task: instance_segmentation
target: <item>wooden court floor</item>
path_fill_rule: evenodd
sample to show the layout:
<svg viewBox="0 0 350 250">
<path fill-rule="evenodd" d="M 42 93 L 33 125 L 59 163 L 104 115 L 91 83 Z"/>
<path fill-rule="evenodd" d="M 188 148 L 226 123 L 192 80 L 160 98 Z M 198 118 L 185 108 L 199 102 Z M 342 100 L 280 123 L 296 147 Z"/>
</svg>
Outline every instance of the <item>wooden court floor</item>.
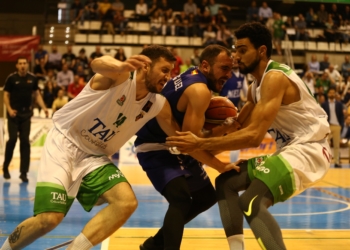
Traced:
<svg viewBox="0 0 350 250">
<path fill-rule="evenodd" d="M 282 229 L 283 236 L 288 250 L 350 250 L 350 228 L 340 229 Z M 183 242 L 181 248 L 183 250 L 198 250 L 221 249 L 228 249 L 227 242 L 222 228 L 186 228 L 184 232 Z M 137 250 L 142 242 L 157 231 L 157 228 L 135 227 L 123 227 L 114 234 L 102 244 L 93 248 L 94 249 L 110 250 L 114 249 L 129 250 Z M 315 186 L 321 190 L 329 188 L 339 188 L 345 190 L 350 190 L 350 169 L 348 165 L 342 169 L 337 169 L 331 168 L 324 179 Z M 131 184 L 136 186 L 151 185 L 146 175 L 139 166 L 120 166 L 120 168 Z M 260 248 L 250 229 L 244 229 L 246 250 L 259 250 Z M 208 168 L 206 169 L 211 180 L 214 181 L 217 174 L 215 170 Z M 15 159 L 9 168 L 13 171 L 18 169 L 18 160 Z M 339 198 L 348 202 L 350 208 L 350 197 L 335 193 Z M 3 234 L 1 239 L 0 246 L 7 235 Z M 45 249 L 42 247 L 38 246 L 27 249 Z M 163 214 L 159 214 L 159 219 L 162 219 Z M 68 236 L 74 238 L 75 234 Z M 0 182 L 4 181 L 0 176 Z M 0 234 L 3 229 L 0 227 Z M 12 177 L 17 179 L 17 176 Z M 44 236 L 48 238 L 51 236 Z"/>
</svg>

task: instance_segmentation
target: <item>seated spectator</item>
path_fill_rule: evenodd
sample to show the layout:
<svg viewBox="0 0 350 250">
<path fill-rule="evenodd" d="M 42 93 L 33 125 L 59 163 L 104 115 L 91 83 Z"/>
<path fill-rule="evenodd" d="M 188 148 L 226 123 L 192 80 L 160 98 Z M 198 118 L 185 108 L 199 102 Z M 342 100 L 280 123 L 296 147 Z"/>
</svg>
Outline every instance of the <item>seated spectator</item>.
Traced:
<svg viewBox="0 0 350 250">
<path fill-rule="evenodd" d="M 219 9 L 218 12 L 219 13 L 215 16 L 214 17 L 215 23 L 216 25 L 227 24 L 228 20 L 227 17 L 226 17 L 221 9 Z"/>
<path fill-rule="evenodd" d="M 39 44 L 38 46 L 38 50 L 36 51 L 34 56 L 35 60 L 35 64 L 38 65 L 40 64 L 40 59 L 43 58 L 44 58 L 45 65 L 48 61 L 48 53 L 47 51 L 43 49 L 43 45 Z"/>
<path fill-rule="evenodd" d="M 85 85 L 80 84 L 80 77 L 78 75 L 74 75 L 74 80 L 73 82 L 69 84 L 67 92 L 68 100 L 69 101 L 73 99 L 83 90 L 84 86 Z"/>
<path fill-rule="evenodd" d="M 187 3 L 184 4 L 184 9 L 183 9 L 186 15 L 188 16 L 190 14 L 194 14 L 194 16 L 197 12 L 197 5 L 192 1 L 194 0 L 187 0 Z"/>
<path fill-rule="evenodd" d="M 259 19 L 261 23 L 266 24 L 267 20 L 273 17 L 273 13 L 271 9 L 267 4 L 268 3 L 264 1 L 263 3 L 262 1 L 262 5 L 259 9 Z"/>
<path fill-rule="evenodd" d="M 164 15 L 164 13 L 171 11 L 171 14 L 173 10 L 168 6 L 168 4 L 167 0 L 161 0 L 161 4 L 159 6 L 159 10 L 161 11 L 161 15 Z"/>
<path fill-rule="evenodd" d="M 308 73 L 307 71 L 302 79 L 305 83 L 310 91 L 312 95 L 315 95 L 316 92 L 315 89 L 316 82 L 314 76 L 312 72 L 308 71 Z"/>
<path fill-rule="evenodd" d="M 57 74 L 57 85 L 63 89 L 63 90 L 67 90 L 67 88 L 71 82 L 72 83 L 74 80 L 74 75 L 72 71 L 70 70 L 69 69 L 67 64 L 64 64 L 62 67 L 62 71 L 59 71 Z"/>
<path fill-rule="evenodd" d="M 179 15 L 176 15 L 174 20 L 175 22 L 175 35 L 178 36 L 188 36 L 189 34 L 188 18 L 183 10 Z"/>
<path fill-rule="evenodd" d="M 170 35 L 175 36 L 176 31 L 175 22 L 175 18 L 173 17 L 173 13 L 172 9 L 168 9 L 165 13 L 165 16 L 162 16 L 161 22 L 162 24 L 162 35 Z"/>
<path fill-rule="evenodd" d="M 347 114 L 344 124 L 342 127 L 341 138 L 342 139 L 341 144 L 346 145 L 344 146 L 348 147 L 348 144 L 350 140 L 350 114 Z"/>
<path fill-rule="evenodd" d="M 249 6 L 247 10 L 247 14 L 246 18 L 247 22 L 251 22 L 255 21 L 255 22 L 259 21 L 259 9 L 257 7 L 256 1 L 254 0 L 252 2 L 251 0 L 251 5 Z"/>
<path fill-rule="evenodd" d="M 144 0 L 139 0 L 139 3 L 136 4 L 135 9 L 135 17 L 140 20 L 148 20 L 148 7 L 146 3 L 145 4 Z"/>
<path fill-rule="evenodd" d="M 98 5 L 97 0 L 87 0 L 87 2 L 85 4 L 83 18 L 84 16 L 84 20 L 94 20 L 98 19 Z"/>
<path fill-rule="evenodd" d="M 275 12 L 274 15 L 274 22 L 272 27 L 273 29 L 273 42 L 278 54 L 278 55 L 282 55 L 281 43 L 284 38 L 284 23 L 279 13 Z"/>
<path fill-rule="evenodd" d="M 40 60 L 40 62 L 38 66 L 37 64 L 34 68 L 34 72 L 33 72 L 36 76 L 38 79 L 38 81 L 45 81 L 45 80 L 47 73 L 48 67 L 46 63 L 45 64 L 45 59 L 43 56 Z"/>
<path fill-rule="evenodd" d="M 96 46 L 95 49 L 95 51 L 91 53 L 90 57 L 89 58 L 89 64 L 91 63 L 93 59 L 103 56 L 103 55 L 101 51 L 101 47 L 100 46 Z"/>
<path fill-rule="evenodd" d="M 303 15 L 301 14 L 299 14 L 298 19 L 299 20 L 295 21 L 295 25 L 296 35 L 295 39 L 297 40 L 308 41 L 309 39 L 309 35 L 307 29 L 307 25 Z"/>
<path fill-rule="evenodd" d="M 206 10 L 202 16 L 201 16 L 200 20 L 200 24 L 199 24 L 201 32 L 201 34 L 203 34 L 205 30 L 206 31 L 208 26 L 213 24 L 213 21 L 211 15 L 210 17 L 210 13 L 208 9 L 207 12 Z"/>
<path fill-rule="evenodd" d="M 348 20 L 344 21 L 343 21 L 341 26 L 339 27 L 338 32 L 339 30 L 340 43 L 344 43 L 346 46 L 349 42 L 350 38 L 350 21 Z"/>
<path fill-rule="evenodd" d="M 55 74 L 54 70 L 50 69 L 49 70 L 48 68 L 47 73 L 45 77 L 45 84 L 46 86 L 47 82 L 51 81 L 53 83 L 57 83 L 56 75 Z"/>
<path fill-rule="evenodd" d="M 289 34 L 287 33 L 287 29 L 295 28 L 293 18 L 290 16 L 289 15 L 283 25 L 284 26 L 283 30 L 284 28 L 284 38 L 286 34 L 288 35 L 288 39 L 292 41 L 295 40 L 295 35 Z"/>
<path fill-rule="evenodd" d="M 151 16 L 150 21 L 150 28 L 154 35 L 160 35 L 162 32 L 162 17 L 160 15 L 160 11 L 157 11 Z"/>
<path fill-rule="evenodd" d="M 350 76 L 345 80 L 346 82 L 345 87 L 343 92 L 342 95 L 343 102 L 346 106 L 349 109 L 350 106 Z M 350 110 L 349 110 L 348 111 L 349 115 L 350 114 Z"/>
<path fill-rule="evenodd" d="M 326 27 L 325 24 L 327 22 L 328 18 L 328 13 L 325 9 L 325 5 L 324 4 L 320 4 L 320 8 L 317 13 L 318 21 L 320 25 L 320 26 L 325 27 Z"/>
<path fill-rule="evenodd" d="M 332 9 L 329 14 L 330 14 L 334 23 L 334 24 L 338 29 L 341 24 L 342 18 L 342 16 L 337 9 L 337 5 L 336 4 L 332 4 Z"/>
<path fill-rule="evenodd" d="M 195 66 L 199 66 L 200 62 L 199 50 L 198 48 L 194 48 L 193 51 L 193 55 L 191 57 L 191 64 Z"/>
<path fill-rule="evenodd" d="M 324 54 L 324 58 L 322 62 L 321 60 L 319 63 L 320 65 L 320 71 L 322 71 L 326 70 L 329 66 L 330 65 L 329 60 L 329 56 L 326 54 Z"/>
<path fill-rule="evenodd" d="M 61 88 L 58 92 L 57 96 L 53 102 L 51 108 L 52 106 L 52 115 L 66 104 L 68 103 L 67 97 L 64 94 L 64 92 Z"/>
<path fill-rule="evenodd" d="M 44 88 L 43 95 L 43 99 L 46 106 L 47 107 L 52 107 L 52 105 L 54 101 L 58 94 L 59 89 L 60 90 L 64 91 L 59 87 L 57 86 L 56 82 L 48 81 L 45 86 Z"/>
<path fill-rule="evenodd" d="M 308 29 L 309 28 L 316 27 L 321 27 L 321 25 L 319 24 L 317 15 L 315 13 L 313 8 L 309 8 L 309 10 L 306 14 L 305 16 L 305 20 L 307 24 Z"/>
<path fill-rule="evenodd" d="M 160 11 L 161 13 L 161 10 L 159 10 L 158 0 L 153 0 L 149 3 L 148 8 L 148 16 L 150 16 L 150 17 L 154 15 L 155 12 Z"/>
<path fill-rule="evenodd" d="M 119 48 L 116 53 L 114 57 L 116 59 L 120 61 L 126 61 L 127 59 L 127 57 L 126 56 L 123 48 Z"/>
<path fill-rule="evenodd" d="M 61 70 L 61 65 L 62 55 L 59 51 L 58 53 L 57 46 L 52 44 L 51 51 L 48 56 L 48 67 L 49 69 L 53 69 L 58 71 Z"/>
<path fill-rule="evenodd" d="M 343 92 L 345 85 L 344 87 L 343 79 L 341 75 L 338 70 L 334 68 L 334 65 L 330 64 L 328 68 L 326 70 L 325 68 L 325 73 L 327 73 L 328 74 L 330 79 L 332 83 L 336 85 L 336 90 L 338 93 L 342 93 L 342 90 Z"/>
<path fill-rule="evenodd" d="M 77 57 L 76 58 L 76 62 L 75 67 L 76 65 L 75 71 L 77 71 L 77 69 L 80 65 L 84 70 L 87 70 L 89 67 L 89 63 L 88 59 L 86 55 L 86 52 L 84 48 L 81 48 L 79 51 L 79 53 Z"/>
<path fill-rule="evenodd" d="M 76 75 L 78 75 L 80 79 L 79 84 L 80 82 L 80 84 L 85 86 L 86 82 L 88 82 L 88 81 L 90 78 L 84 69 L 80 64 L 77 68 Z"/>
<path fill-rule="evenodd" d="M 311 57 L 311 61 L 308 63 L 309 69 L 314 75 L 318 75 L 320 71 L 320 65 L 318 60 L 317 59 L 316 55 L 312 55 Z"/>
<path fill-rule="evenodd" d="M 212 16 L 216 16 L 217 15 L 220 8 L 225 8 L 229 11 L 231 10 L 230 6 L 223 4 L 219 4 L 214 1 L 216 0 L 209 0 L 208 8 L 210 12 L 211 17 Z"/>
<path fill-rule="evenodd" d="M 203 36 L 203 45 L 206 46 L 213 44 L 216 44 L 217 40 L 216 42 L 216 34 L 214 30 L 213 32 L 213 29 L 212 25 L 210 25 L 208 26 L 206 31 L 204 31 Z"/>
<path fill-rule="evenodd" d="M 350 59 L 349 55 L 346 55 L 345 58 L 345 62 L 342 63 L 341 70 L 342 75 L 344 79 L 348 79 L 348 78 L 350 75 Z"/>
<path fill-rule="evenodd" d="M 183 63 L 180 67 L 180 73 L 182 73 L 186 71 L 190 68 L 194 66 L 194 65 L 191 64 L 191 60 L 190 59 L 186 59 L 184 65 Z"/>
<path fill-rule="evenodd" d="M 76 24 L 79 21 L 83 22 L 84 20 L 84 7 L 80 0 L 74 0 L 74 1 L 71 5 L 70 9 L 70 13 L 71 19 L 69 20 L 72 20 L 72 24 Z"/>
<path fill-rule="evenodd" d="M 75 72 L 76 56 L 72 51 L 72 47 L 73 46 L 69 45 L 67 47 L 67 52 L 63 54 L 62 59 L 62 65 L 65 64 L 67 64 L 68 68 L 74 72 Z"/>
<path fill-rule="evenodd" d="M 321 77 L 316 80 L 316 87 L 318 88 L 322 87 L 325 95 L 327 94 L 329 88 L 331 87 L 335 87 L 335 83 L 332 81 L 334 80 L 329 77 L 328 73 L 324 72 Z"/>
<path fill-rule="evenodd" d="M 115 13 L 111 5 L 110 7 L 102 17 L 101 20 L 102 21 L 101 23 L 100 34 L 102 34 L 104 28 L 106 28 L 108 34 L 115 35 L 114 24 Z"/>
<path fill-rule="evenodd" d="M 113 23 L 114 29 L 117 28 L 122 36 L 125 34 L 125 29 L 127 28 L 128 20 L 129 19 L 125 18 L 122 11 L 115 11 L 114 19 Z"/>
<path fill-rule="evenodd" d="M 216 34 L 216 43 L 230 49 L 232 48 L 233 40 L 233 36 L 232 32 L 228 29 L 227 29 L 226 25 L 222 24 L 216 29 L 218 30 Z"/>
<path fill-rule="evenodd" d="M 350 23 L 350 5 L 346 5 L 345 8 L 345 9 L 342 14 L 342 21 L 343 23 L 347 22 Z"/>
<path fill-rule="evenodd" d="M 208 0 L 202 0 L 200 5 L 198 7 L 200 10 L 200 14 L 203 15 L 205 11 L 209 11 L 209 15 L 210 15 L 210 11 L 208 7 Z M 198 14 L 198 9 L 197 12 Z"/>
<path fill-rule="evenodd" d="M 112 7 L 111 2 L 110 4 L 109 0 L 104 0 L 100 2 L 98 2 L 98 10 L 99 18 L 102 19 L 103 19 L 104 15 L 108 12 L 107 11 L 111 9 Z"/>
<path fill-rule="evenodd" d="M 338 38 L 337 34 L 340 34 L 337 31 L 337 26 L 336 26 L 332 17 L 330 13 L 328 16 L 327 22 L 326 20 L 325 24 L 326 28 L 324 31 L 324 37 L 326 38 L 327 42 L 333 42 Z"/>
<path fill-rule="evenodd" d="M 317 91 L 314 96 L 315 96 L 316 101 L 321 105 L 323 103 L 327 101 L 327 95 L 325 93 L 323 86 L 318 86 L 320 87 L 316 87 L 316 91 Z"/>
</svg>

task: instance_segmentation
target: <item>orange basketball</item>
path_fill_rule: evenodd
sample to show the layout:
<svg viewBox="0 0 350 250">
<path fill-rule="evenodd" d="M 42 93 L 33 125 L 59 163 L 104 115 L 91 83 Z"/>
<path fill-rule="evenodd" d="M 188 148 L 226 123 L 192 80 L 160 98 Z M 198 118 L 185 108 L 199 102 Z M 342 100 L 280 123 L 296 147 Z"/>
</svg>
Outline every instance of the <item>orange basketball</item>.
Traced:
<svg viewBox="0 0 350 250">
<path fill-rule="evenodd" d="M 226 97 L 218 96 L 214 96 L 211 100 L 208 108 L 205 113 L 205 121 L 204 128 L 208 130 L 214 128 L 214 127 L 219 125 L 223 122 L 224 122 L 226 118 L 231 117 L 236 117 L 237 115 L 237 110 L 234 104 Z"/>
</svg>

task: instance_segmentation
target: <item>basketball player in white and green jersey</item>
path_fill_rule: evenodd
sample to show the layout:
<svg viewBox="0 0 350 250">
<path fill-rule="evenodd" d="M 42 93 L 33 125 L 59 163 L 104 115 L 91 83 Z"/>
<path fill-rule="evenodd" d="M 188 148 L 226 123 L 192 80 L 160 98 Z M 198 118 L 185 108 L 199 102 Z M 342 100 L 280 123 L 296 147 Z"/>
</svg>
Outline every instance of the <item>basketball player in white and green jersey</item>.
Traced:
<svg viewBox="0 0 350 250">
<path fill-rule="evenodd" d="M 235 150 L 259 146 L 267 131 L 275 140 L 278 149 L 273 155 L 257 157 L 247 160 L 241 160 L 236 163 L 240 168 L 240 172 L 232 171 L 221 174 L 216 180 L 216 186 L 221 218 L 229 244 L 231 250 L 244 250 L 243 227 L 243 216 L 245 217 L 262 249 L 275 250 L 281 250 L 286 249 L 280 228 L 276 221 L 267 209 L 271 205 L 284 201 L 300 193 L 322 179 L 328 171 L 332 157 L 327 138 L 330 131 L 326 113 L 318 104 L 303 81 L 287 66 L 270 60 L 272 49 L 272 40 L 270 32 L 265 26 L 259 23 L 247 23 L 238 28 L 235 32 L 236 40 L 235 44 L 236 50 L 235 58 L 238 62 L 240 71 L 244 74 L 251 73 L 256 79 L 249 88 L 248 101 L 238 116 L 238 121 L 241 125 L 241 129 L 224 137 L 201 139 L 188 132 L 181 132 L 179 136 L 168 138 L 168 146 L 175 146 L 182 152 L 190 152 L 197 149 L 216 150 Z M 246 190 L 240 197 L 238 192 Z"/>
</svg>

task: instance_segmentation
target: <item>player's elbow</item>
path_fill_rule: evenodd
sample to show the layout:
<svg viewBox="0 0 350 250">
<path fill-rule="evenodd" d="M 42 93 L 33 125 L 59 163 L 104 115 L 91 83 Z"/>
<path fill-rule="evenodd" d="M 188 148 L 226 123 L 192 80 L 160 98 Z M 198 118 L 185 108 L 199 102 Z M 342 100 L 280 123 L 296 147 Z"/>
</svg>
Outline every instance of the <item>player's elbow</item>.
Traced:
<svg viewBox="0 0 350 250">
<path fill-rule="evenodd" d="M 263 141 L 264 136 L 261 136 L 260 133 L 256 132 L 255 132 L 251 134 L 251 137 L 249 141 L 249 147 L 258 147 L 260 146 L 262 139 Z"/>
</svg>

